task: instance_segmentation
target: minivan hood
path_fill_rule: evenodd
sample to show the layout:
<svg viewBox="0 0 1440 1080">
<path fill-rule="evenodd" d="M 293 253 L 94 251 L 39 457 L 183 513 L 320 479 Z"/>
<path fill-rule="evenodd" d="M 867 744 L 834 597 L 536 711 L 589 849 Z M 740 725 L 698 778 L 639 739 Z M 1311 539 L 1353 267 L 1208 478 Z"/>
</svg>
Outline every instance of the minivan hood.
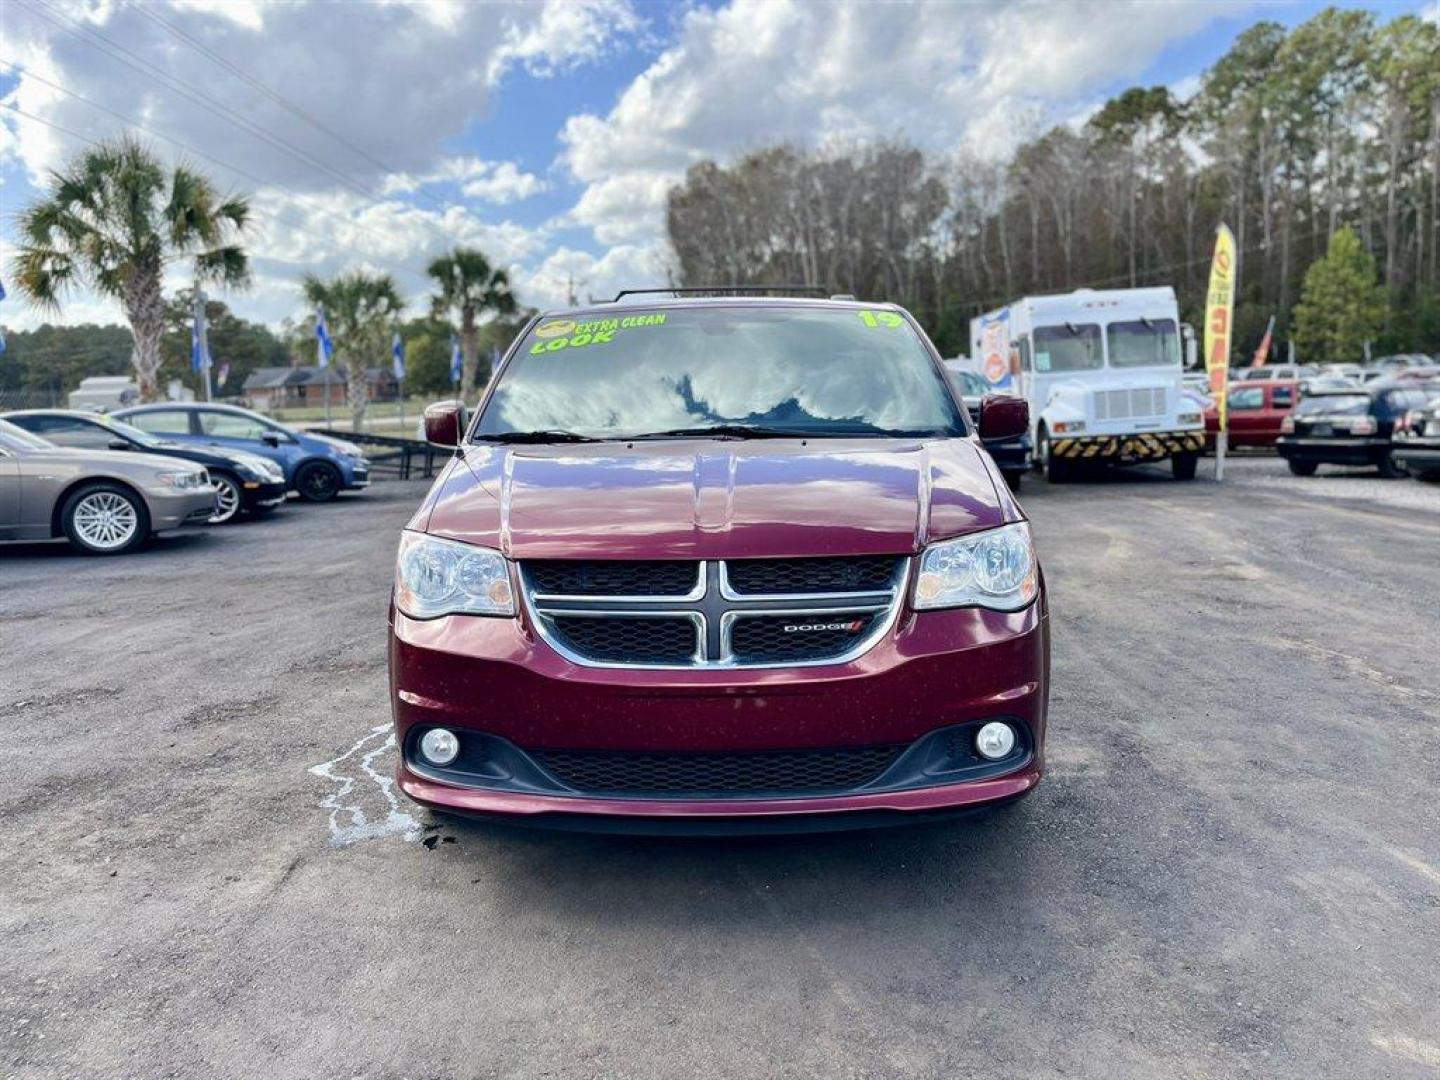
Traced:
<svg viewBox="0 0 1440 1080">
<path fill-rule="evenodd" d="M 703 441 L 565 446 L 470 446 L 442 478 L 411 525 L 437 535 L 495 548 L 514 558 L 728 558 L 913 553 L 931 540 L 998 525 L 1021 515 L 971 438 L 941 440 Z"/>
</svg>

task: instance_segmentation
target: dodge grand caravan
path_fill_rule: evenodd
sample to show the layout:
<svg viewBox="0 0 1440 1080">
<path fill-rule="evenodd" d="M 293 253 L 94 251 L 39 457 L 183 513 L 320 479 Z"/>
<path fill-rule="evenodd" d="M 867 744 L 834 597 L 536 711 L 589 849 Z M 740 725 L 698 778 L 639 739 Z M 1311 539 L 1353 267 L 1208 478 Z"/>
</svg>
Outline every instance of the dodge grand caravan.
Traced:
<svg viewBox="0 0 1440 1080">
<path fill-rule="evenodd" d="M 1030 793 L 1042 776 L 1049 671 L 1048 602 L 1027 519 L 980 441 L 1027 431 L 1027 404 L 1014 398 L 986 397 L 976 427 L 944 377 L 938 353 L 909 314 L 893 305 L 830 300 L 671 297 L 642 305 L 615 303 L 536 317 L 510 348 L 471 421 L 454 402 L 426 410 L 427 438 L 457 449 L 401 535 L 390 616 L 389 669 L 403 792 L 436 810 L 567 828 L 716 831 L 867 826 L 1003 805 Z"/>
</svg>

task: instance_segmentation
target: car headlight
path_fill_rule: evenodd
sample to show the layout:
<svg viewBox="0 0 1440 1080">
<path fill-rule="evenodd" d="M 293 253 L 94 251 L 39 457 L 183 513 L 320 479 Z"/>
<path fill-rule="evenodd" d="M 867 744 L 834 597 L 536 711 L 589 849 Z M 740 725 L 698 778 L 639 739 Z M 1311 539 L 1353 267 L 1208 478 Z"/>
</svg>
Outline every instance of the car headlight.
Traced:
<svg viewBox="0 0 1440 1080">
<path fill-rule="evenodd" d="M 195 489 L 209 486 L 210 482 L 207 471 L 194 471 L 163 471 L 157 475 L 158 483 L 183 490 Z"/>
<path fill-rule="evenodd" d="M 395 586 L 395 604 L 407 616 L 424 620 L 450 614 L 514 616 L 515 606 L 507 563 L 503 556 L 492 550 L 405 530 L 402 536 L 398 553 Z"/>
<path fill-rule="evenodd" d="M 977 606 L 1003 611 L 1016 611 L 1030 604 L 1038 594 L 1038 571 L 1028 522 L 1016 523 L 928 546 L 922 555 L 914 593 L 914 605 L 917 610 Z"/>
</svg>

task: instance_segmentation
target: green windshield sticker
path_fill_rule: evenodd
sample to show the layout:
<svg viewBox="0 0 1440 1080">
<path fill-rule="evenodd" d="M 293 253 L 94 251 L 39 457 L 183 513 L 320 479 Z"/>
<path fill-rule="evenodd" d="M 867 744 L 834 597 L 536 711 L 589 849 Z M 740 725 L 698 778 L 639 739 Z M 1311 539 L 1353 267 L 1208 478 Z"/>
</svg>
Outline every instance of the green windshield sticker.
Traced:
<svg viewBox="0 0 1440 1080">
<path fill-rule="evenodd" d="M 529 349 L 530 356 L 559 350 L 611 343 L 619 332 L 640 328 L 665 325 L 665 313 L 647 314 L 603 319 L 577 323 L 573 320 L 555 320 L 539 325 L 534 332 L 534 337 L 539 338 Z"/>
<path fill-rule="evenodd" d="M 867 310 L 862 310 L 857 313 L 859 317 L 868 327 L 893 328 L 898 328 L 904 325 L 904 318 L 897 313 L 889 311 L 876 312 Z"/>
</svg>

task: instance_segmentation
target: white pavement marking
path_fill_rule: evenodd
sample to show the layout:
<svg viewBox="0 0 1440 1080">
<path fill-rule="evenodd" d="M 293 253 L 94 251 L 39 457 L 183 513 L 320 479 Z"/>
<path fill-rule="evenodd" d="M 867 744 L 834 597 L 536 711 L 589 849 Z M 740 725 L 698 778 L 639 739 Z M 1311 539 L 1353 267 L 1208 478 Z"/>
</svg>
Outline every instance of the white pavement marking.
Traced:
<svg viewBox="0 0 1440 1080">
<path fill-rule="evenodd" d="M 421 822 L 400 808 L 391 777 L 376 770 L 373 765 L 374 760 L 396 746 L 392 725 L 384 724 L 375 727 L 341 755 L 308 769 L 309 773 L 330 780 L 336 787 L 318 804 L 329 811 L 330 844 L 344 846 L 364 840 L 380 838 L 399 833 L 408 842 L 418 841 L 422 834 Z M 370 782 L 383 794 L 386 806 L 384 817 L 372 821 L 364 807 L 367 793 L 371 793 Z M 360 753 L 360 776 L 338 772 L 336 767 Z M 363 779 L 369 780 L 358 791 L 355 785 Z"/>
</svg>

